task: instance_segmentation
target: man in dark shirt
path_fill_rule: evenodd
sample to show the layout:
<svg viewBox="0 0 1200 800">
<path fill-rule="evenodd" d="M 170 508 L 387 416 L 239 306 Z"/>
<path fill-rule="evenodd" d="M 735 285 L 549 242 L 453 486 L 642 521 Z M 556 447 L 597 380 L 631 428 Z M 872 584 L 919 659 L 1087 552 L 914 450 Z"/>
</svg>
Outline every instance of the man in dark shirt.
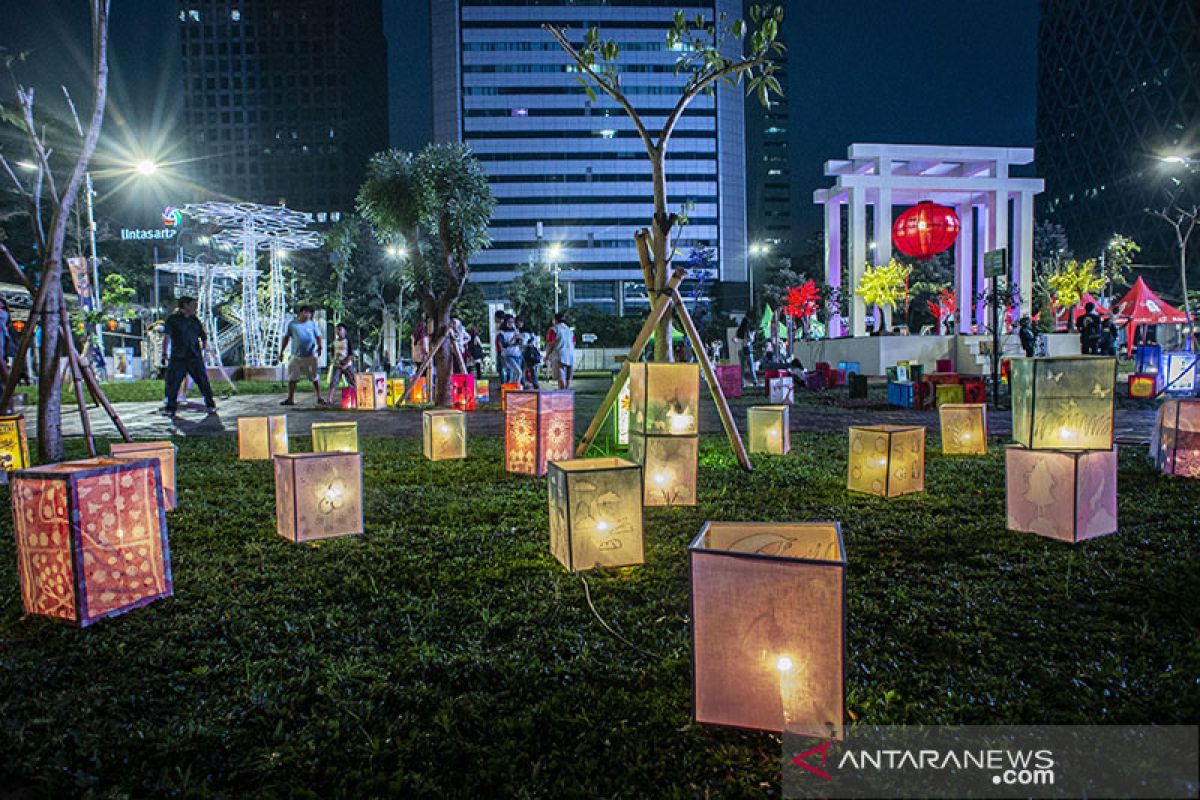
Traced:
<svg viewBox="0 0 1200 800">
<path fill-rule="evenodd" d="M 167 317 L 165 324 L 164 361 L 165 375 L 165 403 L 163 411 L 170 416 L 175 414 L 180 386 L 186 376 L 190 376 L 200 390 L 210 413 L 215 411 L 216 407 L 204 364 L 203 351 L 208 338 L 202 325 L 196 318 L 197 300 L 187 296 L 179 298 L 176 311 Z"/>
</svg>

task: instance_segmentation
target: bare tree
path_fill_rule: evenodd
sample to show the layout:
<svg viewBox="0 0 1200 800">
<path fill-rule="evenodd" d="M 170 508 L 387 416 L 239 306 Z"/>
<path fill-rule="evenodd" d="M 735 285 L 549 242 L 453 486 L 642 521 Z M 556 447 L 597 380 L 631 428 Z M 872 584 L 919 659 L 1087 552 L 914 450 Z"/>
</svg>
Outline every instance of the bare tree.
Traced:
<svg viewBox="0 0 1200 800">
<path fill-rule="evenodd" d="M 1187 252 L 1189 239 L 1200 221 L 1200 206 L 1194 204 L 1189 207 L 1180 206 L 1170 203 L 1160 209 L 1147 209 L 1148 213 L 1167 222 L 1174 231 L 1178 248 L 1183 310 L 1187 318 L 1189 350 L 1193 343 L 1195 335 L 1188 294 L 1187 271 Z"/>
</svg>

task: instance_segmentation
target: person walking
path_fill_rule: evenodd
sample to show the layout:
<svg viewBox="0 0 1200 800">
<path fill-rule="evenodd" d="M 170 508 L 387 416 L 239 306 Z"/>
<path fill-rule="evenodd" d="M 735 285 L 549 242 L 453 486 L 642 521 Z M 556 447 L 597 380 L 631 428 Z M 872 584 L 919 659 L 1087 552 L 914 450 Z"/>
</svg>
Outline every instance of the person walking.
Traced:
<svg viewBox="0 0 1200 800">
<path fill-rule="evenodd" d="M 313 308 L 307 304 L 299 307 L 296 317 L 289 324 L 280 346 L 279 360 L 283 362 L 289 343 L 291 344 L 291 358 L 288 362 L 288 396 L 280 405 L 290 406 L 295 404 L 294 396 L 297 384 L 302 378 L 312 382 L 317 405 L 328 405 L 321 394 L 317 360 L 322 353 L 323 343 L 319 327 L 313 319 Z"/>
<path fill-rule="evenodd" d="M 747 315 L 742 321 L 736 334 L 739 344 L 739 353 L 743 386 L 748 382 L 752 386 L 758 386 L 754 360 L 754 344 L 755 332 Z"/>
<path fill-rule="evenodd" d="M 497 342 L 500 366 L 500 374 L 502 383 L 520 383 L 522 371 L 521 363 L 522 355 L 522 337 L 516 326 L 514 317 L 506 315 L 497 336 Z"/>
<path fill-rule="evenodd" d="M 553 335 L 552 343 L 549 347 L 547 359 L 552 368 L 552 376 L 556 379 L 559 389 L 565 390 L 570 388 L 575 364 L 575 338 L 574 333 L 565 320 L 565 314 L 561 312 L 555 315 L 553 325 L 550 330 Z"/>
<path fill-rule="evenodd" d="M 1110 315 L 1101 323 L 1100 330 L 1097 354 L 1106 356 L 1117 357 L 1117 341 L 1119 332 Z"/>
<path fill-rule="evenodd" d="M 332 365 L 326 402 L 331 403 L 334 390 L 342 378 L 346 380 L 349 387 L 354 388 L 356 384 L 356 374 L 353 364 L 354 351 L 348 336 L 347 326 L 343 323 L 338 323 L 335 327 L 335 339 L 331 346 L 332 356 Z"/>
<path fill-rule="evenodd" d="M 208 339 L 202 324 L 196 317 L 197 303 L 196 298 L 185 296 L 178 299 L 176 311 L 167 317 L 164 327 L 163 365 L 165 373 L 165 394 L 162 412 L 169 416 L 176 415 L 180 387 L 185 378 L 189 376 L 202 393 L 209 414 L 216 412 L 216 405 L 206 371 L 203 355 Z"/>
<path fill-rule="evenodd" d="M 1022 316 L 1019 321 L 1018 333 L 1020 344 L 1027 358 L 1034 357 L 1036 346 L 1036 335 L 1032 328 L 1031 318 L 1028 316 Z"/>
</svg>

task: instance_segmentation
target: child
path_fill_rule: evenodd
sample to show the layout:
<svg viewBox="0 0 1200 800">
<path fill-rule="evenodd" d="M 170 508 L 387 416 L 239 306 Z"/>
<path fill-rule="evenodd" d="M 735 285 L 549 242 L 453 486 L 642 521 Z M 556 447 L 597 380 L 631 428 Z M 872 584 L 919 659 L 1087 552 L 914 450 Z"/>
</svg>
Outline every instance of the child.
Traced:
<svg viewBox="0 0 1200 800">
<path fill-rule="evenodd" d="M 356 377 L 353 362 L 353 352 L 345 323 L 338 323 L 335 328 L 335 338 L 332 344 L 331 374 L 329 384 L 327 402 L 333 403 L 332 396 L 340 378 L 345 378 L 349 386 L 355 387 Z"/>
</svg>

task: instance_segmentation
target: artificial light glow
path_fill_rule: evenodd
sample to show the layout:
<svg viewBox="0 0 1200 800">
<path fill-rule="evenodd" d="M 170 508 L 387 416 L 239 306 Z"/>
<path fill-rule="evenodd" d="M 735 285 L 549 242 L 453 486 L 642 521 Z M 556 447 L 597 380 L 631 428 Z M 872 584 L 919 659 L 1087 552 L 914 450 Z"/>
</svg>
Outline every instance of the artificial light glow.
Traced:
<svg viewBox="0 0 1200 800">
<path fill-rule="evenodd" d="M 560 243 L 553 243 L 548 246 L 547 252 L 548 256 L 551 260 L 557 259 L 561 255 L 563 248 Z"/>
<path fill-rule="evenodd" d="M 597 132 L 603 138 L 610 139 L 614 138 L 616 134 L 616 130 L 612 129 L 603 129 Z"/>
<path fill-rule="evenodd" d="M 140 175 L 147 176 L 154 174 L 158 169 L 158 165 L 154 161 L 147 159 L 141 159 L 135 165 L 135 169 Z"/>
<path fill-rule="evenodd" d="M 1070 429 L 1066 427 L 1060 428 L 1059 434 L 1060 438 L 1067 440 L 1072 439 L 1075 433 Z"/>
<path fill-rule="evenodd" d="M 792 670 L 794 666 L 793 660 L 787 656 L 780 656 L 776 661 L 775 665 L 777 670 L 781 672 L 787 672 Z"/>
<path fill-rule="evenodd" d="M 665 486 L 668 481 L 668 477 L 666 473 L 661 471 L 656 473 L 653 477 L 654 483 L 659 486 Z"/>
<path fill-rule="evenodd" d="M 770 437 L 775 438 L 779 437 L 779 432 L 776 428 L 772 428 L 767 432 Z"/>
<path fill-rule="evenodd" d="M 604 520 L 599 520 L 596 524 L 596 531 L 603 533 L 607 533 L 611 529 L 611 525 L 608 521 Z"/>
<path fill-rule="evenodd" d="M 30 171 L 34 171 L 37 169 L 36 165 L 29 161 L 24 160 L 16 162 L 16 166 L 23 170 Z"/>
<path fill-rule="evenodd" d="M 691 430 L 694 417 L 690 414 L 675 414 L 673 413 L 668 415 L 669 419 L 669 424 L 672 434 L 686 434 Z"/>
<path fill-rule="evenodd" d="M 449 430 L 448 426 L 443 424 L 438 426 L 438 432 L 443 435 L 448 435 L 450 431 Z"/>
<path fill-rule="evenodd" d="M 1161 161 L 1168 164 L 1177 165 L 1184 165 L 1188 163 L 1189 159 L 1183 156 L 1174 154 L 1161 157 Z"/>
<path fill-rule="evenodd" d="M 323 499 L 330 503 L 336 503 L 342 498 L 342 486 L 335 484 L 331 484 L 326 489 L 324 493 Z"/>
<path fill-rule="evenodd" d="M 405 247 L 398 245 L 391 245 L 386 248 L 386 254 L 392 258 L 405 258 L 407 255 L 407 251 Z"/>
</svg>

